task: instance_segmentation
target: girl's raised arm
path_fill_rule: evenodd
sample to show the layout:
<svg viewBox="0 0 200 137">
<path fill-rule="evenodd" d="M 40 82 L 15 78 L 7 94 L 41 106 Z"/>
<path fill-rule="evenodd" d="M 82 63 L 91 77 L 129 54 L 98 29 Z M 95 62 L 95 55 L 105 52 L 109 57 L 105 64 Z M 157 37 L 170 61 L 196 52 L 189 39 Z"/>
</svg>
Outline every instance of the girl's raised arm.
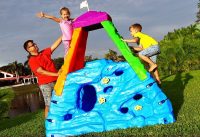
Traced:
<svg viewBox="0 0 200 137">
<path fill-rule="evenodd" d="M 51 15 L 45 14 L 47 13 L 40 12 L 35 15 L 40 18 L 45 18 L 50 19 L 58 23 L 62 22 L 61 21 L 61 19 L 53 16 Z"/>
</svg>

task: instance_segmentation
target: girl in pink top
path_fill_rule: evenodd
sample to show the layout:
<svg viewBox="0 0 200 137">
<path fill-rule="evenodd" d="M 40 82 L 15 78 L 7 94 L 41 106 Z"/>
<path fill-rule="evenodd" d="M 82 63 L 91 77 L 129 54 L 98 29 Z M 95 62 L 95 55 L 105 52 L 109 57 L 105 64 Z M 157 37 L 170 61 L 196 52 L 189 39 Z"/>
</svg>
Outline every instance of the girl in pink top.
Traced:
<svg viewBox="0 0 200 137">
<path fill-rule="evenodd" d="M 73 29 L 72 25 L 73 19 L 70 18 L 70 12 L 68 8 L 64 7 L 60 9 L 60 12 L 61 18 L 53 17 L 55 16 L 48 15 L 42 12 L 38 13 L 37 16 L 41 18 L 47 18 L 52 20 L 58 23 L 59 23 L 62 33 L 62 43 L 63 41 L 65 55 L 67 55 L 68 51 L 68 50 L 70 47 L 71 38 L 72 38 Z"/>
</svg>

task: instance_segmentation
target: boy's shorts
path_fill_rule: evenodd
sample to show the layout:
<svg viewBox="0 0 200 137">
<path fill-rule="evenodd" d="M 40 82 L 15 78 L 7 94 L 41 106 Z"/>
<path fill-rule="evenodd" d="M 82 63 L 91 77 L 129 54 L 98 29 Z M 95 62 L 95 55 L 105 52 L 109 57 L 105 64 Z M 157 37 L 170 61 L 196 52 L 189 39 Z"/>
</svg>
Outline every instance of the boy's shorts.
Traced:
<svg viewBox="0 0 200 137">
<path fill-rule="evenodd" d="M 143 50 L 137 53 L 140 55 L 146 56 L 150 58 L 155 64 L 156 62 L 158 53 L 159 55 L 160 53 L 160 47 L 157 45 L 153 46 L 150 46 L 150 47 Z"/>
<path fill-rule="evenodd" d="M 39 87 L 42 93 L 44 99 L 45 105 L 46 106 L 50 106 L 51 100 L 51 98 L 52 92 L 54 88 L 55 82 L 51 82 L 51 83 L 40 85 Z"/>
</svg>

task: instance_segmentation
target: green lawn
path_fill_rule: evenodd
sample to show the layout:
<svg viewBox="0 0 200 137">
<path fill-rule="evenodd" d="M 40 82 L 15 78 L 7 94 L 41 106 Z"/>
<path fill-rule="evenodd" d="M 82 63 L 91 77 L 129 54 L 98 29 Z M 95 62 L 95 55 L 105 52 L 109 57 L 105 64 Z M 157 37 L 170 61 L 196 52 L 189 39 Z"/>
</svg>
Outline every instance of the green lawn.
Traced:
<svg viewBox="0 0 200 137">
<path fill-rule="evenodd" d="M 44 120 L 44 115 L 42 110 L 39 111 L 34 113 L 29 113 L 18 116 L 14 118 L 10 119 L 1 120 L 0 123 L 0 137 L 45 137 Z"/>
<path fill-rule="evenodd" d="M 120 137 L 139 136 L 137 137 L 145 136 L 149 136 L 153 137 L 158 136 L 177 136 L 181 137 L 194 136 L 200 136 L 200 83 L 200 70 L 196 71 L 193 71 L 186 73 L 177 74 L 164 79 L 162 84 L 162 88 L 165 93 L 171 101 L 173 105 L 174 111 L 175 116 L 177 120 L 174 124 L 152 126 L 141 128 L 133 128 L 122 130 L 116 130 L 108 132 L 100 133 L 93 133 L 80 136 L 83 137 Z M 36 137 L 45 136 L 44 126 L 43 111 L 39 111 L 31 114 L 25 114 L 15 118 L 11 119 L 1 120 L 0 123 L 0 137 L 19 137 L 32 136 Z"/>
</svg>

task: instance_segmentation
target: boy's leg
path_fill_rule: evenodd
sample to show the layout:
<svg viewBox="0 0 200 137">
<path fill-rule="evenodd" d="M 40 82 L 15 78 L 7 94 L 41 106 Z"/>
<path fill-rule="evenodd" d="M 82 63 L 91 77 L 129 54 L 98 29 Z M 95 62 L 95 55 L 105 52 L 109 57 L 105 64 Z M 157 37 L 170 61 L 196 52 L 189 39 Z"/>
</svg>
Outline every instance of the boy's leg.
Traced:
<svg viewBox="0 0 200 137">
<path fill-rule="evenodd" d="M 154 77 L 159 85 L 160 83 L 161 85 L 161 81 L 159 75 L 157 67 L 153 72 L 154 76 Z M 149 58 L 154 62 L 156 62 L 157 58 L 157 55 L 154 55 Z"/>
<path fill-rule="evenodd" d="M 159 75 L 157 67 L 153 72 L 156 80 L 158 84 L 161 84 L 161 81 Z"/>
<path fill-rule="evenodd" d="M 157 64 L 150 59 L 149 57 L 150 57 L 158 53 L 158 52 L 157 48 L 154 48 L 159 46 L 153 46 L 151 47 L 150 47 L 139 52 L 138 54 L 139 58 L 140 58 L 144 61 L 148 63 L 150 68 L 149 67 L 149 72 L 152 72 L 156 67 L 157 69 Z"/>
<path fill-rule="evenodd" d="M 156 64 L 157 56 L 160 52 L 160 49 L 158 45 L 157 45 L 150 47 L 140 52 L 143 52 L 139 54 L 144 55 L 148 57 L 149 57 L 150 61 L 151 61 L 155 64 L 158 65 Z M 152 69 L 154 77 L 156 80 L 158 84 L 162 84 L 161 83 L 157 67 L 155 68 L 153 68 L 153 71 Z M 150 64 L 151 62 L 146 62 Z M 148 61 L 148 59 L 146 60 Z"/>
<path fill-rule="evenodd" d="M 157 69 L 156 58 L 154 59 L 156 60 L 152 60 L 150 57 L 157 55 L 160 53 L 160 49 L 158 45 L 153 45 L 155 46 L 150 46 L 149 48 L 145 49 L 138 53 L 140 58 L 146 62 L 149 63 L 150 66 L 149 71 L 150 72 L 152 72 L 156 67 Z"/>
<path fill-rule="evenodd" d="M 150 67 L 149 70 L 149 72 L 152 72 L 156 67 L 157 69 L 157 64 L 156 64 L 150 59 L 146 56 L 139 54 L 139 57 L 144 61 L 148 63 Z"/>
<path fill-rule="evenodd" d="M 49 106 L 45 106 L 44 114 L 45 118 L 47 118 L 49 110 Z"/>
</svg>

